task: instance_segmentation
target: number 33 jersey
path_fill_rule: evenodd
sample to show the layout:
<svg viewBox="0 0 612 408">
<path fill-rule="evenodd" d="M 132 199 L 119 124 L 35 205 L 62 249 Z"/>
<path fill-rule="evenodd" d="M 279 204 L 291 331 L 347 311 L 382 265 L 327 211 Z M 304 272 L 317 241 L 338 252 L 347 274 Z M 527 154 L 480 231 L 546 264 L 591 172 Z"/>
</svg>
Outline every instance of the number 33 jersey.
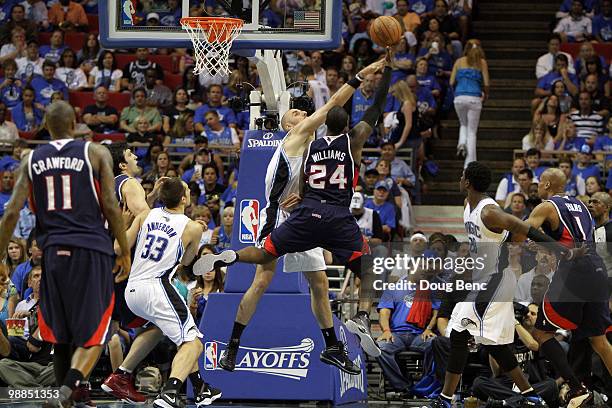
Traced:
<svg viewBox="0 0 612 408">
<path fill-rule="evenodd" d="M 99 176 L 93 171 L 88 152 L 90 143 L 81 140 L 61 139 L 40 146 L 29 154 L 28 161 L 28 175 L 31 182 L 30 205 L 36 216 L 37 243 L 42 250 L 52 245 L 75 247 L 89 249 L 111 255 L 114 254 L 111 239 L 105 226 L 105 219 L 102 213 Z"/>
<path fill-rule="evenodd" d="M 132 267 L 128 282 L 139 281 L 161 277 L 176 266 L 182 258 L 184 251 L 182 236 L 185 228 L 189 221 L 188 217 L 183 214 L 170 213 L 164 208 L 156 208 L 151 210 L 144 221 L 138 234 Z"/>
<path fill-rule="evenodd" d="M 306 179 L 306 186 L 304 194 L 304 199 L 312 199 L 327 204 L 344 207 L 349 207 L 357 180 L 355 163 L 351 154 L 349 135 L 343 134 L 338 136 L 326 136 L 312 141 L 308 148 L 308 151 L 304 165 L 304 175 Z"/>
</svg>

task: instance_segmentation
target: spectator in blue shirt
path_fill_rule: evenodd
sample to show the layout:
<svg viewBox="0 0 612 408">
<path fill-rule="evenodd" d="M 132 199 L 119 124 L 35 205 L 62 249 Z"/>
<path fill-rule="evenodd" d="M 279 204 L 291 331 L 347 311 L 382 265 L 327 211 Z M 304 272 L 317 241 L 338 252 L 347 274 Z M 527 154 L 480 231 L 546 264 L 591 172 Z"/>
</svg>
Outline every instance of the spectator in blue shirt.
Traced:
<svg viewBox="0 0 612 408">
<path fill-rule="evenodd" d="M 588 144 L 584 144 L 581 148 L 577 156 L 577 161 L 572 170 L 572 176 L 577 176 L 585 180 L 593 175 L 599 179 L 601 171 L 597 163 L 591 163 L 592 159 L 592 152 L 591 148 Z"/>
<path fill-rule="evenodd" d="M 43 64 L 43 77 L 36 77 L 31 81 L 31 85 L 35 92 L 35 102 L 45 106 L 51 102 L 51 98 L 54 92 L 58 91 L 62 93 L 66 102 L 69 98 L 68 89 L 64 82 L 55 78 L 55 72 L 56 68 L 54 63 L 50 61 L 45 61 Z"/>
<path fill-rule="evenodd" d="M 28 132 L 34 132 L 41 126 L 44 115 L 44 111 L 40 109 L 34 104 L 35 96 L 35 91 L 32 87 L 28 86 L 23 89 L 22 99 L 24 99 L 11 110 L 11 117 L 18 130 Z"/>
<path fill-rule="evenodd" d="M 423 46 L 417 55 L 417 57 L 422 57 L 428 61 L 428 74 L 436 77 L 442 86 L 447 86 L 451 73 L 453 65 L 452 57 L 446 49 L 446 43 L 442 34 L 441 33 L 437 33 L 432 35 L 429 40 L 425 42 Z"/>
<path fill-rule="evenodd" d="M 223 88 L 221 85 L 214 84 L 209 86 L 208 95 L 208 103 L 201 106 L 195 110 L 194 120 L 196 132 L 200 135 L 205 129 L 205 123 L 206 125 L 205 117 L 206 113 L 212 110 L 217 111 L 220 121 L 226 126 L 236 127 L 237 121 L 234 112 L 230 108 L 222 106 Z"/>
<path fill-rule="evenodd" d="M 597 154 L 597 160 L 599 161 L 603 160 L 607 161 L 612 160 L 612 116 L 608 120 L 607 127 L 608 131 L 605 135 L 601 135 L 596 138 L 593 149 L 594 152 L 598 152 L 602 151 L 605 152 L 605 158 L 603 154 Z"/>
<path fill-rule="evenodd" d="M 525 160 L 529 168 L 532 172 L 534 177 L 539 179 L 540 175 L 550 166 L 540 165 L 541 156 L 541 152 L 535 148 L 530 148 L 525 154 Z"/>
<path fill-rule="evenodd" d="M 419 59 L 416 64 L 416 78 L 419 85 L 419 89 L 428 89 L 435 98 L 439 98 L 441 94 L 441 88 L 439 83 L 437 79 L 433 76 L 428 74 L 428 65 L 427 60 L 423 59 Z"/>
<path fill-rule="evenodd" d="M 396 213 L 394 205 L 388 202 L 389 190 L 388 184 L 384 181 L 380 181 L 376 183 L 374 191 L 374 197 L 366 201 L 365 207 L 372 209 L 378 213 L 381 220 L 383 232 L 385 235 L 385 242 L 389 241 L 392 233 L 396 226 Z"/>
<path fill-rule="evenodd" d="M 59 63 L 60 57 L 66 46 L 63 44 L 64 40 L 63 32 L 61 30 L 57 30 L 53 32 L 50 38 L 50 45 L 42 45 L 39 49 L 39 53 L 41 57 L 54 63 Z"/>
<path fill-rule="evenodd" d="M 22 92 L 22 81 L 16 78 L 17 65 L 14 59 L 7 59 L 2 65 L 4 73 L 4 77 L 0 79 L 0 100 L 10 109 L 14 108 L 21 100 Z"/>
<path fill-rule="evenodd" d="M 601 14 L 597 15 L 592 18 L 592 33 L 595 38 L 598 42 L 604 43 L 612 41 L 612 2 L 609 0 L 602 0 L 601 5 Z"/>
<path fill-rule="evenodd" d="M 432 14 L 432 12 L 434 9 L 434 0 L 410 0 L 409 10 L 419 15 L 422 20 Z"/>
<path fill-rule="evenodd" d="M 401 287 L 394 290 L 385 290 L 378 305 L 380 323 L 383 334 L 378 338 L 377 343 L 383 353 L 377 358 L 386 379 L 392 385 L 395 390 L 409 394 L 411 383 L 403 376 L 395 359 L 397 353 L 409 350 L 436 336 L 433 332 L 437 311 L 440 307 L 440 301 L 434 298 L 429 290 L 420 290 L 421 283 L 429 280 L 427 274 L 422 271 L 418 271 L 395 283 Z M 414 284 L 415 288 L 408 287 L 409 284 Z"/>
<path fill-rule="evenodd" d="M 31 210 L 26 202 L 23 208 L 20 210 L 19 217 L 17 224 L 13 233 L 13 236 L 26 240 L 35 226 L 36 220 L 35 214 Z"/>
<path fill-rule="evenodd" d="M 417 108 L 421 116 L 422 115 L 435 115 L 436 111 L 438 107 L 437 103 L 432 93 L 429 89 L 421 87 L 418 82 L 416 75 L 409 75 L 406 81 L 408 85 L 413 93 L 416 97 L 417 101 Z"/>
<path fill-rule="evenodd" d="M 5 208 L 11 197 L 13 189 L 14 181 L 14 173 L 10 171 L 4 171 L 1 178 L 0 185 L 0 218 L 4 215 Z"/>
<path fill-rule="evenodd" d="M 30 257 L 27 261 L 17 266 L 11 277 L 11 279 L 16 288 L 21 299 L 25 299 L 32 291 L 28 288 L 28 275 L 34 265 L 41 265 L 43 252 L 38 246 L 35 237 L 36 233 L 33 229 L 27 240 L 28 254 L 29 252 Z"/>
<path fill-rule="evenodd" d="M 562 80 L 569 94 L 575 97 L 578 95 L 579 87 L 579 82 L 576 75 L 569 73 L 568 68 L 568 59 L 566 55 L 562 54 L 558 54 L 555 58 L 555 65 L 554 70 L 540 78 L 536 87 L 535 94 L 537 97 L 532 103 L 532 105 L 535 109 L 540 103 L 542 98 L 552 95 L 553 90 L 553 85 L 558 80 Z"/>
<path fill-rule="evenodd" d="M 22 139 L 18 139 L 13 143 L 13 147 L 11 155 L 5 155 L 0 158 L 0 171 L 7 171 L 12 172 L 16 170 L 19 165 L 21 161 L 21 155 L 24 148 L 27 148 L 28 145 L 26 141 Z"/>
</svg>

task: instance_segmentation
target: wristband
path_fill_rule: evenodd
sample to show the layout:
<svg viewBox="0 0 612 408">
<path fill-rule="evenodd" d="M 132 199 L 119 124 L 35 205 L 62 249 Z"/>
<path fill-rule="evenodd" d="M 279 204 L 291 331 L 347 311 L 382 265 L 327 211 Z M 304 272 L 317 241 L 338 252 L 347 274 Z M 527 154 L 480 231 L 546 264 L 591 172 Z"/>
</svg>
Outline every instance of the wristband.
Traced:
<svg viewBox="0 0 612 408">
<path fill-rule="evenodd" d="M 347 82 L 348 85 L 356 89 L 361 85 L 361 81 L 355 77 Z"/>
</svg>

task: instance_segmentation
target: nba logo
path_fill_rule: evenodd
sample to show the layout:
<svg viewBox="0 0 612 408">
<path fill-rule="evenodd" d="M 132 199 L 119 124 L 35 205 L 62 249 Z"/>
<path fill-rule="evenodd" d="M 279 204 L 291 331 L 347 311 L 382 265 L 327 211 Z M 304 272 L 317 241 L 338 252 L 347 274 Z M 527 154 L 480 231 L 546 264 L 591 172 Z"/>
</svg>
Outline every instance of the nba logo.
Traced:
<svg viewBox="0 0 612 408">
<path fill-rule="evenodd" d="M 242 243 L 255 243 L 258 232 L 259 224 L 259 204 L 258 200 L 253 199 L 251 200 L 242 200 L 240 204 L 240 228 L 239 241 Z"/>
<path fill-rule="evenodd" d="M 130 26 L 134 25 L 134 14 L 136 13 L 134 1 L 132 0 L 123 0 L 122 5 L 122 16 L 121 20 L 124 26 L 125 25 L 130 25 Z"/>
<path fill-rule="evenodd" d="M 204 357 L 204 366 L 205 370 L 215 370 L 217 366 L 217 342 L 206 342 L 204 352 L 205 350 Z"/>
</svg>

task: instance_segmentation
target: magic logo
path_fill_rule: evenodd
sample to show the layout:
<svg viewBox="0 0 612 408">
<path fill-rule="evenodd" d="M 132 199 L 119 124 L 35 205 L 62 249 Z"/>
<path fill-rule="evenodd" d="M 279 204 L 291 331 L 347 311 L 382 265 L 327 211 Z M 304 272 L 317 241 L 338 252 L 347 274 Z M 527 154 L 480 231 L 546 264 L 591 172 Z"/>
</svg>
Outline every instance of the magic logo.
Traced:
<svg viewBox="0 0 612 408">
<path fill-rule="evenodd" d="M 282 377 L 296 380 L 300 380 L 307 377 L 311 353 L 314 348 L 314 341 L 310 338 L 303 338 L 299 345 L 292 346 L 269 348 L 264 348 L 240 347 L 236 367 L 236 371 L 245 371 Z M 205 362 L 204 366 L 205 370 L 213 370 L 217 369 L 218 356 L 220 359 L 226 350 L 221 351 L 221 355 L 217 356 L 218 350 L 218 344 L 224 347 L 228 344 L 214 341 L 205 343 Z"/>
</svg>

